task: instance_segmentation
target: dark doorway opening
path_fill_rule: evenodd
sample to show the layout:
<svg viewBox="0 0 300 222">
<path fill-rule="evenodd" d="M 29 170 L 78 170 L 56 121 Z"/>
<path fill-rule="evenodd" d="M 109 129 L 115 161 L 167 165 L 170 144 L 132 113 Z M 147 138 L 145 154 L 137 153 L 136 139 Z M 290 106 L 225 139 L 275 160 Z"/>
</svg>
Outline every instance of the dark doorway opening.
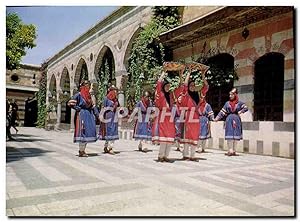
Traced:
<svg viewBox="0 0 300 222">
<path fill-rule="evenodd" d="M 255 70 L 254 93 L 254 121 L 283 121 L 283 101 L 284 79 L 284 56 L 279 53 L 268 53 L 258 59 L 255 63 Z"/>
<path fill-rule="evenodd" d="M 37 104 L 37 100 L 34 98 L 30 99 L 29 97 L 25 102 L 25 111 L 24 122 L 24 126 L 30 127 L 34 127 L 36 126 L 37 118 L 37 113 L 38 109 Z"/>
</svg>

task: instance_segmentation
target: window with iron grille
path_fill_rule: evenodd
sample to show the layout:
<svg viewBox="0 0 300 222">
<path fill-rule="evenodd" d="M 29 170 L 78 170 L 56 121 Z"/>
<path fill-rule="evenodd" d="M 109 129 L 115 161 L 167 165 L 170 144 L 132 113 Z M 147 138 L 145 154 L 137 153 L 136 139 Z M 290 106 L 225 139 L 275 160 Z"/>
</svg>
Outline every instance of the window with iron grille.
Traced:
<svg viewBox="0 0 300 222">
<path fill-rule="evenodd" d="M 255 63 L 254 93 L 254 120 L 259 121 L 283 121 L 283 101 L 284 79 L 284 56 L 280 53 L 268 53 L 258 59 Z"/>
</svg>

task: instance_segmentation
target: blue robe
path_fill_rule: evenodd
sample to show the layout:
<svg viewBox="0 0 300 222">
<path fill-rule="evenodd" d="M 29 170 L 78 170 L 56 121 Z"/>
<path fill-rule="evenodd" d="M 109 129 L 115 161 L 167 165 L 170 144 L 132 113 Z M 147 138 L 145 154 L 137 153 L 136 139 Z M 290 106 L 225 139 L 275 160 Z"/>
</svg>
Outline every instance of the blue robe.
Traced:
<svg viewBox="0 0 300 222">
<path fill-rule="evenodd" d="M 210 105 L 211 104 L 206 103 L 204 109 L 202 113 L 199 107 L 199 111 L 200 130 L 199 131 L 199 139 L 202 140 L 206 139 L 211 138 L 210 122 L 208 121 L 211 120 L 211 122 L 214 118 L 214 114 Z"/>
<path fill-rule="evenodd" d="M 239 101 L 236 103 L 234 109 L 231 108 L 229 101 L 225 103 L 225 104 L 217 116 L 216 119 L 221 119 L 226 116 L 225 125 L 225 140 L 241 140 L 242 138 L 242 123 L 240 118 L 238 114 L 244 113 L 244 112 L 248 111 L 248 109 L 244 102 Z"/>
<path fill-rule="evenodd" d="M 184 131 L 184 122 L 181 122 L 180 120 L 180 116 L 181 112 L 185 112 L 186 111 L 181 111 L 176 104 L 176 112 L 174 120 L 175 122 L 175 129 L 176 131 L 175 136 L 175 140 L 179 142 L 183 139 Z"/>
<path fill-rule="evenodd" d="M 96 106 L 92 107 L 87 107 L 87 104 L 79 92 L 72 97 L 73 100 L 77 100 L 77 104 L 73 107 L 76 110 L 74 122 L 75 121 L 74 139 L 74 143 L 80 142 L 82 143 L 86 143 L 95 142 L 97 139 L 96 124 L 96 118 L 98 118 L 99 114 L 98 110 Z"/>
<path fill-rule="evenodd" d="M 140 110 L 140 111 L 142 114 L 142 122 L 139 122 L 137 119 L 136 121 L 134 129 L 134 133 L 133 138 L 143 140 L 151 140 L 152 138 L 152 133 L 151 128 L 152 130 L 152 124 L 150 120 L 146 121 L 145 122 L 147 110 L 142 101 L 139 101 L 136 105 Z M 153 106 L 150 100 L 149 108 Z"/>
<path fill-rule="evenodd" d="M 117 140 L 119 139 L 118 130 L 118 121 L 114 122 L 116 111 L 109 110 L 104 113 L 104 119 L 109 119 L 111 120 L 107 123 L 105 123 L 101 121 L 100 125 L 99 134 L 99 139 L 102 140 Z M 106 97 L 105 96 L 103 103 L 103 108 L 108 107 L 114 108 L 114 102 Z M 115 102 L 118 103 L 118 102 L 119 101 Z M 120 104 L 116 105 L 119 106 L 119 105 Z"/>
</svg>

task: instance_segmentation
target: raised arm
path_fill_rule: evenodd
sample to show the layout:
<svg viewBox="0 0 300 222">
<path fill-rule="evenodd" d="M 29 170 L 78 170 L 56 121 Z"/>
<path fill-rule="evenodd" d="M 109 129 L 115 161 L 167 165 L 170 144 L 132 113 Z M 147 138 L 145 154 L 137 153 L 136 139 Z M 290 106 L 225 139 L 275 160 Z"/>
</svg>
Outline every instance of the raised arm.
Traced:
<svg viewBox="0 0 300 222">
<path fill-rule="evenodd" d="M 160 94 L 161 90 L 162 92 L 162 86 L 164 78 L 167 76 L 167 73 L 163 71 L 161 74 L 161 75 L 158 80 L 157 82 L 156 89 L 156 93 L 157 95 Z"/>
<path fill-rule="evenodd" d="M 186 86 L 188 85 L 191 73 L 191 72 L 190 68 L 189 71 L 185 79 L 185 82 L 184 82 Z"/>
</svg>

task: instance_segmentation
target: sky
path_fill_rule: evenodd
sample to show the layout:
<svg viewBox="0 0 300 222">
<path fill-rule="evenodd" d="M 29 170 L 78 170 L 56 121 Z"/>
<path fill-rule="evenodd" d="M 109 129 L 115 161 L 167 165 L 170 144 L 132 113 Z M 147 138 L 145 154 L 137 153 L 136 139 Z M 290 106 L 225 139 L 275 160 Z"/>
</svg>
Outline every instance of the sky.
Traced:
<svg viewBox="0 0 300 222">
<path fill-rule="evenodd" d="M 120 6 L 46 6 L 34 7 L 30 6 L 24 7 L 20 6 L 18 7 L 6 7 L 6 14 L 14 12 L 21 18 L 23 23 L 28 24 L 34 24 L 37 29 L 36 47 L 27 50 L 27 54 L 22 59 L 22 63 L 34 64 L 39 65 L 49 58 L 53 56 L 78 37 L 111 13 Z"/>
</svg>

